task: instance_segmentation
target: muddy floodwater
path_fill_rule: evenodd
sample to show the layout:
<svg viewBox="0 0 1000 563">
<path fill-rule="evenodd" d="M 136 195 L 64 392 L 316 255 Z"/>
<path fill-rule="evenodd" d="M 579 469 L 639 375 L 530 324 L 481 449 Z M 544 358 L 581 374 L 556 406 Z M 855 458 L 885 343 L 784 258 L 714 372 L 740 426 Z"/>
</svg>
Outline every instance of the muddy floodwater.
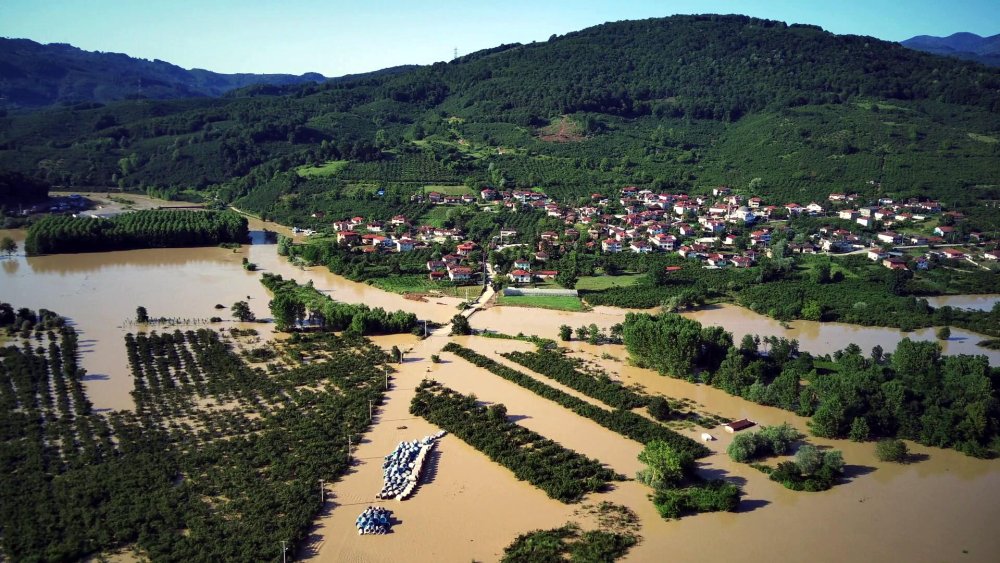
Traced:
<svg viewBox="0 0 1000 563">
<path fill-rule="evenodd" d="M 151 318 L 165 317 L 169 321 L 149 326 L 152 330 L 241 327 L 257 329 L 265 340 L 271 335 L 271 324 L 235 323 L 229 310 L 234 301 L 245 300 L 259 320 L 270 316 L 267 304 L 270 297 L 259 281 L 262 272 L 273 272 L 303 283 L 310 281 L 337 300 L 393 310 L 407 309 L 426 319 L 445 322 L 456 313 L 457 298 L 440 298 L 417 302 L 330 274 L 325 268 L 297 268 L 276 253 L 276 245 L 266 243 L 263 230 L 282 231 L 279 225 L 250 220 L 252 242 L 235 251 L 216 247 L 139 250 L 26 257 L 22 251 L 14 258 L 0 258 L 0 299 L 17 307 L 46 308 L 68 317 L 80 333 L 81 365 L 88 373 L 85 385 L 95 407 L 103 409 L 126 409 L 132 407 L 132 385 L 124 353 L 124 334 L 141 329 L 133 323 L 138 305 L 146 308 Z M 23 250 L 24 230 L 0 231 L 0 236 L 11 236 Z M 244 271 L 242 265 L 243 256 L 259 266 L 257 272 Z M 221 323 L 208 323 L 213 315 L 225 320 Z"/>
<path fill-rule="evenodd" d="M 606 500 L 631 507 L 640 518 L 642 542 L 630 552 L 626 561 L 1000 561 L 1000 461 L 975 460 L 957 453 L 909 444 L 915 461 L 906 465 L 884 464 L 874 459 L 874 445 L 810 438 L 810 442 L 843 450 L 848 467 L 846 481 L 823 493 L 790 492 L 747 465 L 731 463 L 724 452 L 732 436 L 715 427 L 712 455 L 700 461 L 702 475 L 738 481 L 746 493 L 739 513 L 697 515 L 670 522 L 660 519 L 647 496 L 651 490 L 635 481 L 617 482 L 609 492 L 589 495 L 583 503 L 595 504 Z M 512 420 L 593 458 L 631 478 L 639 467 L 640 445 L 441 350 L 450 339 L 445 328 L 423 340 L 408 334 L 373 338 L 384 350 L 396 345 L 406 352 L 371 430 L 353 450 L 353 467 L 340 481 L 326 485 L 327 505 L 295 559 L 322 561 L 496 561 L 515 536 L 533 529 L 557 527 L 573 519 L 589 530 L 597 524 L 577 506 L 558 503 L 451 435 L 443 437 L 424 481 L 408 501 L 378 501 L 394 512 L 398 524 L 385 536 L 358 536 L 352 523 L 381 487 L 381 461 L 400 441 L 416 439 L 438 431 L 436 426 L 408 414 L 408 405 L 420 380 L 431 377 L 463 393 L 473 393 L 484 403 L 504 403 Z M 280 226 L 251 220 L 254 242 L 235 251 L 219 248 L 167 249 L 0 259 L 0 299 L 20 307 L 47 308 L 69 317 L 81 334 L 82 364 L 88 371 L 87 390 L 96 407 L 106 409 L 131 408 L 131 384 L 124 356 L 123 334 L 139 329 L 132 323 L 137 305 L 146 307 L 151 316 L 172 319 L 157 329 L 254 326 L 264 339 L 272 336 L 270 324 L 240 325 L 232 321 L 229 308 L 236 300 L 247 300 L 257 317 L 268 319 L 267 295 L 256 274 L 242 270 L 243 256 L 263 270 L 314 284 L 337 300 L 415 312 L 420 318 L 446 322 L 456 313 L 457 298 L 440 298 L 417 302 L 330 274 L 323 268 L 299 269 L 277 255 L 275 245 L 264 242 L 263 229 L 285 232 Z M 746 417 L 765 425 L 789 422 L 805 431 L 805 419 L 781 410 L 752 404 L 712 388 L 663 377 L 651 371 L 628 366 L 623 346 L 570 343 L 573 355 L 600 365 L 619 381 L 643 387 L 646 392 L 691 401 L 697 410 L 731 419 Z M 901 337 L 934 340 L 933 328 L 903 334 L 892 329 L 795 321 L 787 327 L 737 306 L 722 305 L 684 314 L 705 324 L 724 326 L 738 340 L 746 333 L 797 338 L 803 351 L 828 354 L 853 342 L 866 350 L 877 344 L 891 352 Z M 602 306 L 584 314 L 494 306 L 471 316 L 474 328 L 555 337 L 561 324 L 576 327 L 593 323 L 605 329 L 623 320 L 626 311 Z M 531 349 L 525 342 L 460 336 L 458 342 L 559 388 L 559 384 L 499 357 L 498 352 Z M 987 354 L 992 365 L 1000 365 L 1000 354 L 974 346 L 981 336 L 953 328 L 951 340 L 942 343 L 945 353 Z M 970 297 L 962 302 L 989 309 L 998 296 Z M 696 440 L 705 429 L 699 427 L 681 430 Z M 19 241 L 23 242 L 24 231 L 5 231 Z M 225 322 L 209 325 L 208 318 L 218 315 Z"/>
<path fill-rule="evenodd" d="M 949 306 L 954 308 L 990 311 L 1000 300 L 1000 294 L 983 294 L 981 295 L 958 295 L 931 297 L 926 298 L 929 304 L 933 307 Z"/>
<path fill-rule="evenodd" d="M 854 342 L 866 352 L 876 345 L 881 346 L 885 352 L 893 352 L 901 339 L 936 341 L 940 343 L 944 354 L 987 355 L 992 366 L 1000 366 L 1000 352 L 981 347 L 976 344 L 988 337 L 965 330 L 952 327 L 950 337 L 947 341 L 937 340 L 936 329 L 932 327 L 906 332 L 884 327 L 869 327 L 839 323 L 824 323 L 800 320 L 789 322 L 787 330 L 779 322 L 745 308 L 734 305 L 722 304 L 683 315 L 707 325 L 721 326 L 732 333 L 736 343 L 746 334 L 758 334 L 762 336 L 778 336 L 799 340 L 801 350 L 817 354 L 832 353 Z"/>
<path fill-rule="evenodd" d="M 892 352 L 903 337 L 913 340 L 935 340 L 940 343 L 945 354 L 986 355 L 993 366 L 1000 365 L 1000 351 L 977 346 L 978 342 L 989 337 L 952 327 L 951 336 L 946 342 L 937 339 L 935 328 L 926 328 L 908 332 L 886 327 L 869 327 L 839 323 L 824 323 L 801 320 L 789 322 L 786 329 L 780 322 L 737 305 L 721 304 L 706 307 L 700 310 L 681 314 L 705 325 L 721 326 L 733 334 L 734 341 L 738 343 L 744 335 L 776 336 L 799 340 L 801 350 L 817 354 L 831 353 L 856 342 L 866 353 L 877 344 L 886 352 Z M 573 328 L 593 323 L 606 330 L 615 324 L 623 321 L 627 311 L 609 307 L 595 307 L 593 311 L 582 313 L 536 310 L 513 307 L 495 307 L 476 314 L 470 322 L 475 329 L 557 338 L 560 325 L 567 325 Z M 644 312 L 656 314 L 656 308 Z"/>
</svg>

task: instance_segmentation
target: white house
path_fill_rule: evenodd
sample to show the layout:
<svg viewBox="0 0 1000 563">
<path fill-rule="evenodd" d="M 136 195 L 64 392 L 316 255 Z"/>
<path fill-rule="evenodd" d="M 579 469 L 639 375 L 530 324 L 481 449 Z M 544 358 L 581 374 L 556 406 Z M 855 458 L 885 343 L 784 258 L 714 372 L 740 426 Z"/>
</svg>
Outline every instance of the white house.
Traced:
<svg viewBox="0 0 1000 563">
<path fill-rule="evenodd" d="M 516 269 L 507 274 L 510 280 L 515 283 L 530 283 L 532 279 L 532 275 L 531 272 L 521 269 Z"/>
</svg>

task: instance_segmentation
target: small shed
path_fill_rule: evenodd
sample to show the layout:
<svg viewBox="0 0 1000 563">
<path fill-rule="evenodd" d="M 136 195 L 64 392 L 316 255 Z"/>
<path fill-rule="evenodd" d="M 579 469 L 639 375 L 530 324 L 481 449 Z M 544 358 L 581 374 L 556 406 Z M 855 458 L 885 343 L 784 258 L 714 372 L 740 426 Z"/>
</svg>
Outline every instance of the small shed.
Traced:
<svg viewBox="0 0 1000 563">
<path fill-rule="evenodd" d="M 755 426 L 756 424 L 755 422 L 748 419 L 742 419 L 733 421 L 724 425 L 725 431 L 729 433 L 733 433 Z"/>
</svg>

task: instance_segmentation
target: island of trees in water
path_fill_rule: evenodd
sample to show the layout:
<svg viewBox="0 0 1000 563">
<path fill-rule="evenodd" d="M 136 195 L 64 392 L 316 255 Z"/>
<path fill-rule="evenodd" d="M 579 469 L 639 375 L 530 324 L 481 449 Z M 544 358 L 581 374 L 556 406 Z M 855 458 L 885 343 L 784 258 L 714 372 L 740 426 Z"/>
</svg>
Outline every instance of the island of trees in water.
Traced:
<svg viewBox="0 0 1000 563">
<path fill-rule="evenodd" d="M 627 314 L 623 331 L 625 345 L 635 363 L 674 376 L 705 383 L 757 403 L 783 408 L 811 418 L 809 426 L 814 435 L 831 438 L 849 438 L 860 441 L 881 437 L 907 438 L 930 446 L 953 448 L 975 457 L 995 457 L 1000 451 L 1000 406 L 996 385 L 999 370 L 990 368 L 987 357 L 965 355 L 943 356 L 939 344 L 903 339 L 891 355 L 876 345 L 868 355 L 854 344 L 825 358 L 798 351 L 798 341 L 772 337 L 761 340 L 748 335 L 736 346 L 731 334 L 718 327 L 704 327 L 696 321 L 670 314 L 655 315 Z"/>
<path fill-rule="evenodd" d="M 212 246 L 224 243 L 242 243 L 247 241 L 249 223 L 245 217 L 231 211 L 144 210 L 106 218 L 76 217 L 65 215 L 52 215 L 41 218 L 29 227 L 24 248 L 29 255 L 124 250 L 147 248 L 199 246 Z"/>
<path fill-rule="evenodd" d="M 278 329 L 283 331 L 300 330 L 343 331 L 356 335 L 388 334 L 414 332 L 418 326 L 418 320 L 415 314 L 402 311 L 387 312 L 381 308 L 371 308 L 362 304 L 349 304 L 335 301 L 315 288 L 311 281 L 304 285 L 290 279 L 286 280 L 279 275 L 264 273 L 260 281 L 274 295 L 269 306 Z"/>
<path fill-rule="evenodd" d="M 347 438 L 356 442 L 369 425 L 369 402 L 381 403 L 386 355 L 365 339 L 324 333 L 295 335 L 280 345 L 283 354 L 309 355 L 310 365 L 275 360 L 267 372 L 244 363 L 226 337 L 209 330 L 127 335 L 126 348 L 135 385 L 136 410 L 104 413 L 92 408 L 82 384 L 86 374 L 78 365 L 78 337 L 70 325 L 22 309 L 9 316 L 2 307 L 2 328 L 13 329 L 14 339 L 0 351 L 0 548 L 6 561 L 67 561 L 121 548 L 134 549 L 154 561 L 275 561 L 285 540 L 293 553 L 321 508 L 318 482 L 334 480 L 348 468 Z"/>
</svg>

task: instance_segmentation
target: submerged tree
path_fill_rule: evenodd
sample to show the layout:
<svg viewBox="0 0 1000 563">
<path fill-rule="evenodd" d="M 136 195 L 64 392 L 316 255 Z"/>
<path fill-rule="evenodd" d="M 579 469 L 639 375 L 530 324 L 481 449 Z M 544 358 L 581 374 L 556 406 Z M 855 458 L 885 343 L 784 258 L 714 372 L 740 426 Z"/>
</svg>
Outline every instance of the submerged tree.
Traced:
<svg viewBox="0 0 1000 563">
<path fill-rule="evenodd" d="M 0 252 L 3 252 L 8 258 L 12 255 L 17 252 L 18 247 L 16 242 L 9 236 L 4 236 L 0 241 Z"/>
<path fill-rule="evenodd" d="M 231 310 L 232 313 L 235 318 L 242 322 L 251 322 L 255 320 L 255 315 L 250 309 L 249 304 L 245 301 L 238 301 L 232 305 Z"/>
</svg>

